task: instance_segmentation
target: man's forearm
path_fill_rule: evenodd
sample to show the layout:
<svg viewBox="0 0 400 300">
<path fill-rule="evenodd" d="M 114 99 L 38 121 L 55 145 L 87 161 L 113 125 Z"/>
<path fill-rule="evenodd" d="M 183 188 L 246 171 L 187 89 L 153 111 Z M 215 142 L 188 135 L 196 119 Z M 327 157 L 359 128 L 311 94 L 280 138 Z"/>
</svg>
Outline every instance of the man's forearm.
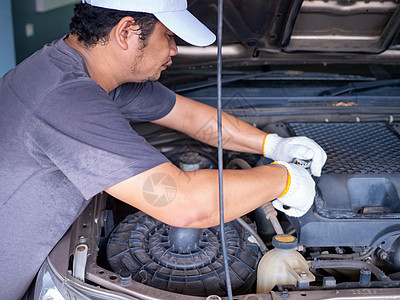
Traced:
<svg viewBox="0 0 400 300">
<path fill-rule="evenodd" d="M 178 95 L 175 106 L 169 115 L 155 122 L 161 125 L 178 130 L 196 139 L 213 146 L 217 146 L 218 137 L 217 116 L 217 110 L 209 106 Z M 222 140 L 224 149 L 252 153 L 262 153 L 262 146 L 265 133 L 249 124 L 233 116 L 223 112 L 222 115 Z"/>
<path fill-rule="evenodd" d="M 110 187 L 106 191 L 115 197 L 170 225 L 180 227 L 205 228 L 219 224 L 218 177 L 218 170 L 201 170 L 190 172 L 183 172 L 170 163 L 166 163 Z M 285 188 L 287 181 L 287 171 L 285 167 L 278 165 L 269 165 L 246 170 L 224 170 L 224 194 L 225 222 L 230 221 L 251 211 L 265 203 L 274 199 L 280 195 Z M 161 180 L 165 184 L 155 184 L 156 180 Z M 149 185 L 151 181 L 151 192 Z"/>
<path fill-rule="evenodd" d="M 222 112 L 222 141 L 224 149 L 242 152 L 261 154 L 262 152 L 262 145 L 265 133 L 249 124 L 235 117 L 224 112 Z M 217 116 L 215 111 L 215 118 L 210 118 L 208 122 L 198 131 L 193 133 L 187 133 L 194 138 L 213 146 L 217 146 L 218 137 Z"/>
</svg>

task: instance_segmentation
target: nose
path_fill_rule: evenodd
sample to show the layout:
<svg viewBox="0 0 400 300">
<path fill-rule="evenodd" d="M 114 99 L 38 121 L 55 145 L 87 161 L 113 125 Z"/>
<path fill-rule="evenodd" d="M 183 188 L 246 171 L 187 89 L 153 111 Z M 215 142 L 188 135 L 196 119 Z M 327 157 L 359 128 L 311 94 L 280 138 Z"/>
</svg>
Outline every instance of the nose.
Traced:
<svg viewBox="0 0 400 300">
<path fill-rule="evenodd" d="M 177 55 L 178 51 L 176 43 L 174 38 L 172 38 L 170 42 L 170 55 L 171 57 Z"/>
</svg>

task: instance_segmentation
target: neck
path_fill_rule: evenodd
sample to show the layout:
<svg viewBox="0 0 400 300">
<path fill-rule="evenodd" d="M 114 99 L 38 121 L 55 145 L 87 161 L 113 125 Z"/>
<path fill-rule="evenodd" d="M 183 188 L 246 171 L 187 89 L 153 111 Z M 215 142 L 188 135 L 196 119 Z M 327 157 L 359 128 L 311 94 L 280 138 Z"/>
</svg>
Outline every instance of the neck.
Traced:
<svg viewBox="0 0 400 300">
<path fill-rule="evenodd" d="M 118 81 L 113 77 L 113 67 L 109 64 L 108 55 L 106 55 L 108 51 L 107 46 L 101 43 L 95 44 L 97 45 L 86 47 L 82 42 L 78 41 L 78 36 L 71 34 L 65 39 L 65 43 L 70 47 L 77 51 L 84 60 L 87 69 L 91 78 L 98 84 L 108 93 L 114 89 L 119 85 Z"/>
</svg>

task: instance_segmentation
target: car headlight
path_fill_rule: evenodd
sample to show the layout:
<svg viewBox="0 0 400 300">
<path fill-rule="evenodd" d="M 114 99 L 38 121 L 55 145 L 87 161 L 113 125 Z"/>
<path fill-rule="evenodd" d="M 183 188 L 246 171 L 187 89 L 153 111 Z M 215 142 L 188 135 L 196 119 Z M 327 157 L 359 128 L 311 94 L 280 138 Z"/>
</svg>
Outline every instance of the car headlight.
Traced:
<svg viewBox="0 0 400 300">
<path fill-rule="evenodd" d="M 39 271 L 36 282 L 35 287 L 34 296 L 34 300 L 61 300 L 68 299 L 67 292 L 62 282 L 62 277 L 54 269 L 47 259 L 46 259 Z"/>
<path fill-rule="evenodd" d="M 48 257 L 42 265 L 37 276 L 34 293 L 34 300 L 67 300 L 71 299 L 88 300 L 132 300 L 136 298 L 113 291 L 107 290 L 100 287 L 95 287 L 80 280 L 67 275 L 66 277 L 62 276 L 54 267 Z"/>
</svg>

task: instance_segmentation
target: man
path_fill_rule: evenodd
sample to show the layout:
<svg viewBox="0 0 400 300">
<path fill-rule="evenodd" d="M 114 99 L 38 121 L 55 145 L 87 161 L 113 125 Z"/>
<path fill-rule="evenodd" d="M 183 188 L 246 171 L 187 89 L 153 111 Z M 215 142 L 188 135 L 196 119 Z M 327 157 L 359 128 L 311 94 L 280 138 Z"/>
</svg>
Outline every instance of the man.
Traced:
<svg viewBox="0 0 400 300">
<path fill-rule="evenodd" d="M 192 44 L 202 46 L 211 44 L 216 37 L 186 10 L 186 0 L 86 0 L 76 6 L 70 27 L 72 33 L 46 46 L 9 72 L 0 81 L 1 170 L 0 227 L 0 299 L 19 299 L 28 287 L 46 256 L 88 203 L 91 197 L 104 190 L 119 199 L 172 226 L 205 228 L 219 224 L 217 170 L 201 170 L 189 172 L 185 175 L 131 129 L 129 121 L 137 122 L 148 121 L 181 131 L 200 140 L 202 135 L 199 131 L 205 121 L 216 117 L 216 109 L 175 94 L 155 81 L 172 62 L 171 58 L 178 53 L 173 34 Z M 231 126 L 234 117 L 223 113 L 223 135 L 235 136 L 224 145 L 226 149 L 263 154 L 279 163 L 247 170 L 224 170 L 224 191 L 225 221 L 229 221 L 255 209 L 267 201 L 275 199 L 274 206 L 292 216 L 301 216 L 310 208 L 314 197 L 314 183 L 308 172 L 301 167 L 290 163 L 295 158 L 312 159 L 311 172 L 318 177 L 326 158 L 324 151 L 313 141 L 303 137 L 286 139 L 266 133 L 235 119 L 235 126 Z M 163 205 L 155 205 L 142 193 L 144 184 L 150 176 L 165 176 L 176 184 L 176 194 Z M 154 195 L 160 195 L 165 192 L 157 185 Z"/>
</svg>

